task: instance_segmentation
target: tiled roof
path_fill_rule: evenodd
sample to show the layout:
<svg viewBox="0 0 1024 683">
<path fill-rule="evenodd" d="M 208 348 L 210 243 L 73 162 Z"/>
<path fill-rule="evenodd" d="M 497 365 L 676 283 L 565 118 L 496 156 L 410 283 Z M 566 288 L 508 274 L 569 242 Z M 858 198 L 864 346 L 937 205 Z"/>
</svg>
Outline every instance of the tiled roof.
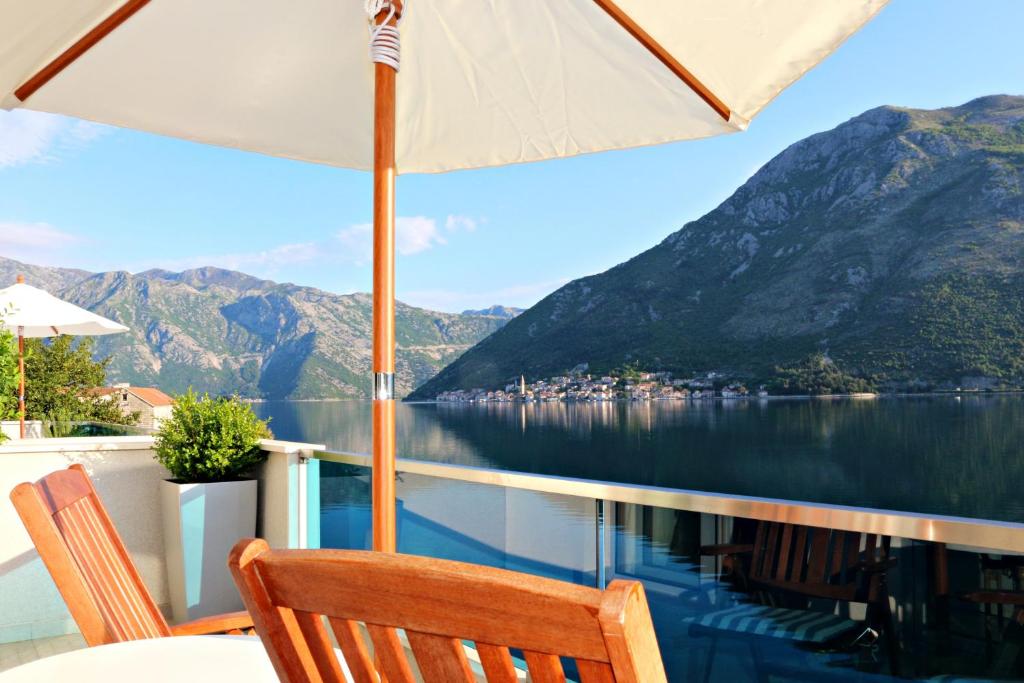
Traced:
<svg viewBox="0 0 1024 683">
<path fill-rule="evenodd" d="M 123 390 L 116 387 L 91 387 L 85 389 L 83 393 L 88 396 L 93 396 L 100 397 L 113 395 Z"/>
<path fill-rule="evenodd" d="M 127 391 L 142 401 L 153 407 L 170 406 L 174 404 L 174 400 L 168 395 L 156 388 L 146 387 L 129 387 Z"/>
</svg>

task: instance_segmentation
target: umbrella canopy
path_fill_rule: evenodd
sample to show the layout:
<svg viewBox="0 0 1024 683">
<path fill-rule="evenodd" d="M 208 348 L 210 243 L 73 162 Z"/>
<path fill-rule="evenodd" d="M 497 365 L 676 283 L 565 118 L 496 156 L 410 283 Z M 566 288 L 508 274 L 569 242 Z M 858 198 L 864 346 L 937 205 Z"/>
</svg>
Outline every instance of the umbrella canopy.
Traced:
<svg viewBox="0 0 1024 683">
<path fill-rule="evenodd" d="M 9 330 L 14 334 L 28 338 L 51 337 L 63 334 L 75 336 L 81 335 L 94 336 L 128 332 L 127 327 L 57 298 L 42 290 L 22 282 L 0 290 L 0 327 Z"/>
<path fill-rule="evenodd" d="M 778 93 L 829 54 L 884 6 L 886 0 L 616 0 L 407 0 L 401 26 L 402 54 L 396 94 L 395 156 L 398 173 L 429 172 L 498 165 L 711 136 L 741 130 Z M 367 20 L 363 0 L 216 0 L 135 0 L 0 0 L 0 105 L 48 111 L 204 142 L 356 169 L 372 169 L 373 74 L 368 57 Z M 110 17 L 125 20 L 39 89 L 39 73 L 79 39 Z"/>
<path fill-rule="evenodd" d="M 395 550 L 395 299 L 394 294 L 395 178 L 399 172 L 434 172 L 523 162 L 717 135 L 741 130 L 779 92 L 828 55 L 883 7 L 886 0 L 387 0 L 306 0 L 300 4 L 273 0 L 0 0 L 0 106 L 31 108 L 266 154 L 374 171 L 373 506 L 375 550 Z"/>
</svg>

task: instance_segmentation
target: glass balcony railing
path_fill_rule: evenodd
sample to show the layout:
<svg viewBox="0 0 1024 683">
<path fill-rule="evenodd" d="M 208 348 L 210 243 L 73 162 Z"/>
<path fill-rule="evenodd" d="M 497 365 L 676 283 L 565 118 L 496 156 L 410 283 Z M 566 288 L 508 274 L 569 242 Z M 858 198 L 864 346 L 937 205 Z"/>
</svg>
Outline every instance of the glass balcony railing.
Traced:
<svg viewBox="0 0 1024 683">
<path fill-rule="evenodd" d="M 617 578 L 643 581 L 670 681 L 1024 680 L 1024 525 L 790 502 L 525 474 L 401 459 L 398 464 L 398 551 L 488 565 L 600 587 Z M 317 451 L 305 483 L 311 505 L 306 536 L 311 546 L 366 549 L 371 541 L 370 473 L 368 456 Z"/>
</svg>

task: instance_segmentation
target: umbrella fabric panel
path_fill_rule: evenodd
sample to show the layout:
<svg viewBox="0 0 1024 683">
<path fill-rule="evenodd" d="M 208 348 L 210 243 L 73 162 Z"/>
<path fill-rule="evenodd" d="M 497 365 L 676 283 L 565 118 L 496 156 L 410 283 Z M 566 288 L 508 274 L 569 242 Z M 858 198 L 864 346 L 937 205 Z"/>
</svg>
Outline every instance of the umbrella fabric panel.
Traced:
<svg viewBox="0 0 1024 683">
<path fill-rule="evenodd" d="M 742 120 L 750 121 L 779 93 L 829 55 L 884 7 L 888 0 L 846 1 L 842 0 L 690 0 L 669 2 L 646 0 L 616 0 L 618 4 L 685 65 Z"/>
<path fill-rule="evenodd" d="M 0 103 L 9 108 L 18 103 L 10 93 L 94 25 L 100 22 L 121 4 L 107 0 L 0 0 L 0 91 Z"/>
<path fill-rule="evenodd" d="M 521 162 L 715 135 L 738 130 L 781 90 L 834 49 L 881 8 L 885 0 L 788 0 L 782 3 L 759 0 L 619 0 L 618 5 L 735 112 L 727 122 L 592 0 L 408 0 L 402 27 L 402 69 L 398 77 L 397 163 L 399 172 L 432 172 Z M 373 87 L 363 0 L 305 0 L 298 5 L 271 0 L 155 1 L 148 4 L 31 97 L 25 106 L 210 143 L 351 168 L 370 169 Z M 0 67 L 5 106 L 16 106 L 12 91 L 70 44 L 98 21 L 96 11 L 57 14 L 56 8 L 78 7 L 74 0 L 0 0 L 0 17 L 14 16 L 15 22 L 0 21 L 0 46 L 17 39 L 19 64 Z M 22 29 L 25 24 L 45 28 L 36 40 Z M 81 3 L 92 8 L 106 5 L 105 17 L 121 3 Z"/>
<path fill-rule="evenodd" d="M 41 290 L 22 283 L 0 290 L 0 327 L 25 337 L 51 337 L 60 334 L 93 336 L 127 332 L 128 328 L 115 322 L 57 298 Z"/>
</svg>

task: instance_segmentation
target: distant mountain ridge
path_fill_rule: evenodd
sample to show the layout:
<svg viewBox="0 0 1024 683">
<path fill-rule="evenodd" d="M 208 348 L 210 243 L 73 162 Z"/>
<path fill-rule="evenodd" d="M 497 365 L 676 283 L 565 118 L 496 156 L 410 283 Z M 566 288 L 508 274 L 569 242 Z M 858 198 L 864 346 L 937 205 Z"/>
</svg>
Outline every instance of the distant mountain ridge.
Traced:
<svg viewBox="0 0 1024 683">
<path fill-rule="evenodd" d="M 356 398 L 370 396 L 372 296 L 365 294 L 338 295 L 312 288 L 260 279 L 240 272 L 209 267 L 175 273 L 159 269 L 133 274 L 125 272 L 90 273 L 82 270 L 35 266 L 0 257 L 0 282 L 12 284 L 17 274 L 25 274 L 27 282 L 130 327 L 130 333 L 98 338 L 98 352 L 112 355 L 110 380 L 157 386 L 169 392 L 180 392 L 189 387 L 217 394 L 236 393 L 245 397 L 274 399 Z M 430 311 L 398 303 L 397 308 L 397 353 L 396 392 L 403 396 L 478 341 L 506 324 L 507 318 L 497 315 L 465 315 Z"/>
<path fill-rule="evenodd" d="M 960 106 L 930 111 L 885 106 L 870 110 L 833 129 L 794 143 L 765 165 L 714 211 L 684 226 L 655 247 L 603 273 L 568 283 L 463 355 L 412 395 L 428 399 L 447 389 L 498 386 L 524 373 L 529 380 L 561 373 L 584 361 L 596 372 L 627 364 L 685 374 L 716 370 L 755 380 L 821 350 L 847 371 L 875 379 L 880 387 L 1024 386 L 1024 97 L 991 95 Z"/>
<path fill-rule="evenodd" d="M 492 316 L 505 319 L 511 319 L 522 313 L 524 309 L 499 305 L 493 305 L 487 308 L 474 310 L 469 308 L 461 313 L 464 315 L 479 316 Z"/>
</svg>

